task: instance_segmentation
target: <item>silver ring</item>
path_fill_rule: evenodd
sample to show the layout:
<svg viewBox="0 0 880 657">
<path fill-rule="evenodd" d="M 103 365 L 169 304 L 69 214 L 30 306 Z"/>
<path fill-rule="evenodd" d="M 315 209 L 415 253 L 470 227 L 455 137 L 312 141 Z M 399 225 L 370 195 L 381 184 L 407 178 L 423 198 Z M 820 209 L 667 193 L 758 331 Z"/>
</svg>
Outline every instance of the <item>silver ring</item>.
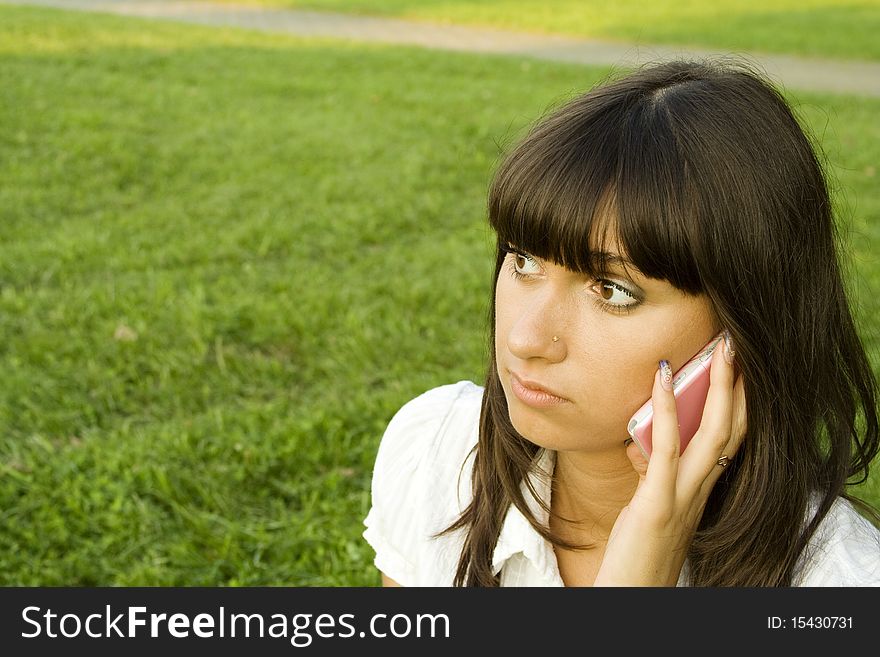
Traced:
<svg viewBox="0 0 880 657">
<path fill-rule="evenodd" d="M 730 460 L 728 456 L 724 455 L 722 455 L 717 461 L 717 465 L 723 468 L 727 467 L 727 464 L 728 466 Z"/>
</svg>

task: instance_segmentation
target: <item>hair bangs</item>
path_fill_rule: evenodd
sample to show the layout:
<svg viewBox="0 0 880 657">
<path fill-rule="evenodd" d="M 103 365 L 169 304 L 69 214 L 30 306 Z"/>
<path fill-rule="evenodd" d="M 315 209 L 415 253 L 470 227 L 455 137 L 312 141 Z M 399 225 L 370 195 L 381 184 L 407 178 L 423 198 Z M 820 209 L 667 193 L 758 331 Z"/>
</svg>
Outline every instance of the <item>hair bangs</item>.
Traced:
<svg viewBox="0 0 880 657">
<path fill-rule="evenodd" d="M 514 149 L 498 169 L 490 189 L 488 206 L 489 222 L 497 236 L 499 252 L 508 244 L 525 252 L 577 272 L 592 276 L 606 275 L 613 266 L 650 278 L 666 280 L 683 291 L 696 294 L 704 290 L 694 257 L 698 222 L 686 165 L 665 111 L 652 100 L 643 98 L 624 106 L 621 97 L 589 94 L 563 108 L 539 126 Z"/>
<path fill-rule="evenodd" d="M 499 249 L 508 243 L 533 255 L 581 273 L 594 274 L 603 266 L 602 252 L 607 252 L 608 238 L 614 236 L 614 227 L 608 209 L 609 190 L 614 176 L 615 148 L 605 139 L 591 139 L 592 133 L 586 130 L 581 135 L 556 134 L 545 125 L 536 130 L 508 156 L 496 173 L 490 190 L 488 207 L 489 221 L 497 236 Z"/>
<path fill-rule="evenodd" d="M 618 237 L 629 258 L 644 276 L 667 281 L 675 287 L 690 294 L 703 293 L 705 287 L 700 271 L 702 225 L 706 222 L 700 217 L 701 208 L 711 207 L 711 203 L 698 197 L 700 192 L 692 177 L 688 162 L 665 106 L 658 97 L 652 96 L 632 108 L 625 120 L 621 122 L 620 154 L 615 190 L 617 195 L 614 204 L 616 210 Z M 675 87 L 661 90 L 666 96 L 676 93 Z"/>
</svg>

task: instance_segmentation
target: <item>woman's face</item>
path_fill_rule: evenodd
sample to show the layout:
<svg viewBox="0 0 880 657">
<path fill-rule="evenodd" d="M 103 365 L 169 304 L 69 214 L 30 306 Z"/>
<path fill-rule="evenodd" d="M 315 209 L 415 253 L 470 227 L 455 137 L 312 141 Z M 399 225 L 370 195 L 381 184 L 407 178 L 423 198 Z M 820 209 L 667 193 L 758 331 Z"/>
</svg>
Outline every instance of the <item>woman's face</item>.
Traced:
<svg viewBox="0 0 880 657">
<path fill-rule="evenodd" d="M 629 264 L 630 277 L 621 265 L 612 265 L 602 279 L 594 279 L 527 254 L 507 253 L 496 284 L 496 308 L 495 345 L 498 374 L 507 399 L 511 423 L 522 436 L 540 446 L 557 450 L 599 451 L 619 447 L 627 437 L 627 420 L 651 395 L 654 374 L 661 359 L 667 359 L 675 372 L 720 331 L 707 297 L 686 295 L 665 281 L 644 278 Z M 519 399 L 513 374 L 553 392 L 567 401 L 546 406 L 535 406 Z"/>
</svg>

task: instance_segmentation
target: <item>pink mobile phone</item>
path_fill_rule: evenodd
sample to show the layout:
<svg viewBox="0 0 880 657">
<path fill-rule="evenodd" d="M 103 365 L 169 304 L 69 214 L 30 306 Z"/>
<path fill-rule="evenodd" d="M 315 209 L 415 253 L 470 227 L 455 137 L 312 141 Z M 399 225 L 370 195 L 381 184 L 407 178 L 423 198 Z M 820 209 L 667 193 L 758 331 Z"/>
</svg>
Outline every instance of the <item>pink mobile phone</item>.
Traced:
<svg viewBox="0 0 880 657">
<path fill-rule="evenodd" d="M 702 417 L 703 408 L 708 394 L 712 356 L 713 352 L 723 339 L 720 333 L 715 337 L 673 375 L 673 393 L 675 397 L 681 443 L 680 453 L 682 453 L 699 427 Z M 647 457 L 651 457 L 652 445 L 653 408 L 651 398 L 631 417 L 627 428 L 629 434 Z"/>
</svg>

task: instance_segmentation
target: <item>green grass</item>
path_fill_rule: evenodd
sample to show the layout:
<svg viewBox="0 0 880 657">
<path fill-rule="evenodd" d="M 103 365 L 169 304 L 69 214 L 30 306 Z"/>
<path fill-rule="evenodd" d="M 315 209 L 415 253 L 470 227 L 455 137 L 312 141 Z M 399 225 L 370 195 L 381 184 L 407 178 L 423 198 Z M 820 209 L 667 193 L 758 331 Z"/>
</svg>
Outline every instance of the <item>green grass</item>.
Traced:
<svg viewBox="0 0 880 657">
<path fill-rule="evenodd" d="M 491 257 L 483 212 L 486 187 L 500 150 L 549 105 L 591 85 L 606 71 L 523 60 L 319 41 L 49 10 L 0 7 L 0 372 L 0 585 L 373 585 L 379 582 L 360 524 L 368 509 L 370 472 L 381 433 L 400 404 L 429 388 L 463 379 L 482 382 Z M 861 313 L 876 372 L 878 309 L 867 289 L 880 290 L 880 201 L 874 168 L 880 160 L 879 101 L 802 95 L 797 104 L 825 145 L 840 184 L 837 202 L 848 203 L 856 252 L 854 280 L 862 280 Z M 862 494 L 880 504 L 880 478 L 875 474 Z"/>
<path fill-rule="evenodd" d="M 229 2 L 368 14 L 445 23 L 458 23 L 534 32 L 544 32 L 652 44 L 688 45 L 739 51 L 743 50 L 855 59 L 880 59 L 880 3 L 876 0 L 724 0 L 710 2 L 699 0 L 556 0 L 547 3 L 535 0 L 224 0 Z"/>
</svg>

